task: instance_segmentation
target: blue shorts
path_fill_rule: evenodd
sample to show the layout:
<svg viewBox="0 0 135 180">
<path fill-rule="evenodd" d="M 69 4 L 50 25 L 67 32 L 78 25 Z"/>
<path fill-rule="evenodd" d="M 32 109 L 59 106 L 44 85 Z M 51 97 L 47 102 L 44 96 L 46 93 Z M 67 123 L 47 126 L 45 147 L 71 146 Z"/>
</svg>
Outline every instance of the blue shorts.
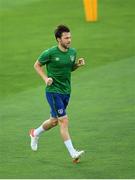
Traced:
<svg viewBox="0 0 135 180">
<path fill-rule="evenodd" d="M 69 102 L 70 96 L 70 94 L 63 94 L 48 92 L 46 92 L 46 97 L 51 109 L 51 117 L 57 118 L 62 117 L 66 115 L 66 108 Z"/>
</svg>

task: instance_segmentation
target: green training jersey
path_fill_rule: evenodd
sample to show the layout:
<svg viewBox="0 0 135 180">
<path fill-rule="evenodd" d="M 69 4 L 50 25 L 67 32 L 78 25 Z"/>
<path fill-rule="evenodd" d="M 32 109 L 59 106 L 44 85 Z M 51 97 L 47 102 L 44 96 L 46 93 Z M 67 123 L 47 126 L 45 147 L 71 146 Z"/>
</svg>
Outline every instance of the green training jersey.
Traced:
<svg viewBox="0 0 135 180">
<path fill-rule="evenodd" d="M 41 64 L 42 65 L 46 65 L 47 75 L 47 76 L 52 78 L 53 80 L 53 81 L 52 85 L 48 86 L 46 86 L 46 91 L 48 92 L 52 92 L 66 94 L 70 94 L 71 90 L 71 72 L 73 69 L 75 63 L 76 57 L 76 50 L 72 48 L 70 48 L 65 52 L 61 51 L 58 47 L 59 46 L 55 46 L 42 52 L 40 56 L 39 55 L 38 60 Z"/>
</svg>

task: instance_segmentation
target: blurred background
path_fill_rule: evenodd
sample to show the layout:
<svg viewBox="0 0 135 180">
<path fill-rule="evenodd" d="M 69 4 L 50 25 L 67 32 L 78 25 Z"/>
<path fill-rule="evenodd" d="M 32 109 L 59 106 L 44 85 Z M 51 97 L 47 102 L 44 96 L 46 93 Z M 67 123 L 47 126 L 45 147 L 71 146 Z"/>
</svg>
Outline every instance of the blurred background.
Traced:
<svg viewBox="0 0 135 180">
<path fill-rule="evenodd" d="M 135 115 L 135 21 L 135 0 L 98 0 L 98 18 L 96 22 L 86 22 L 84 9 L 82 0 L 0 0 L 0 129 L 0 178 L 44 178 L 67 178 L 98 179 L 103 178 L 115 179 L 120 178 L 135 179 L 135 155 L 134 151 L 135 125 L 134 119 Z M 58 127 L 54 130 L 43 135 L 40 141 L 40 149 L 38 153 L 34 154 L 30 151 L 28 132 L 31 127 L 39 126 L 41 122 L 49 117 L 49 108 L 47 103 L 44 99 L 44 93 L 45 85 L 41 79 L 34 70 L 33 65 L 40 53 L 44 50 L 57 44 L 54 35 L 54 28 L 60 24 L 64 24 L 70 27 L 72 35 L 72 47 L 76 48 L 78 57 L 84 57 L 86 62 L 85 66 L 72 74 L 72 93 L 70 105 L 68 109 L 71 133 L 73 137 L 73 141 L 78 148 L 84 149 L 86 153 L 79 165 L 73 165 L 60 137 Z"/>
</svg>

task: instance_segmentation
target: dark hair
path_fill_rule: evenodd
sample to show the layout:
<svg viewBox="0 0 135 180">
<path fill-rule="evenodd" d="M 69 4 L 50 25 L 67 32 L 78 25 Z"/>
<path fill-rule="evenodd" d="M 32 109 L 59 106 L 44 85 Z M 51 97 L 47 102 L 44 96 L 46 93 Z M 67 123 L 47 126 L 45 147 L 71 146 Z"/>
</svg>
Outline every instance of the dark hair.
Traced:
<svg viewBox="0 0 135 180">
<path fill-rule="evenodd" d="M 57 26 L 54 32 L 56 40 L 57 38 L 61 38 L 63 32 L 70 32 L 70 30 L 67 26 L 63 25 L 58 25 L 60 26 Z"/>
</svg>

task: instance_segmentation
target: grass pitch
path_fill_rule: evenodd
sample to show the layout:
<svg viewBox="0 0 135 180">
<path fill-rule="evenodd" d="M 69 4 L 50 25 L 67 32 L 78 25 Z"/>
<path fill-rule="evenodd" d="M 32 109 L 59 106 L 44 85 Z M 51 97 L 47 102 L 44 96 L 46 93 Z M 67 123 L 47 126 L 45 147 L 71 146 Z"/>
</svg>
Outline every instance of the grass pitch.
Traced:
<svg viewBox="0 0 135 180">
<path fill-rule="evenodd" d="M 134 151 L 135 147 L 134 141 L 135 137 L 135 123 L 134 119 L 135 115 L 135 34 L 135 14 L 134 10 L 135 0 L 109 0 L 105 0 L 99 1 L 99 21 L 95 23 L 88 23 L 84 21 L 84 14 L 81 0 L 72 1 L 60 0 L 53 1 L 49 0 L 28 0 L 20 1 L 0 0 L 0 102 L 0 178 L 11 178 L 15 179 L 28 178 L 38 179 L 55 178 L 59 179 L 64 178 L 100 179 L 135 178 L 135 155 Z M 43 120 L 48 118 L 49 112 L 49 108 L 47 103 L 44 99 L 44 84 L 37 75 L 33 68 L 34 63 L 41 51 L 56 44 L 53 32 L 56 25 L 62 23 L 69 25 L 72 31 L 72 46 L 77 48 L 78 52 L 78 57 L 84 57 L 86 60 L 86 66 L 73 73 L 72 82 L 72 94 L 68 112 L 70 120 L 70 132 L 75 146 L 80 149 L 84 149 L 86 152 L 80 164 L 72 164 L 71 160 L 59 134 L 59 127 L 45 133 L 40 137 L 39 152 L 32 152 L 29 146 L 30 140 L 28 136 L 28 132 L 31 127 L 37 127 Z"/>
</svg>

